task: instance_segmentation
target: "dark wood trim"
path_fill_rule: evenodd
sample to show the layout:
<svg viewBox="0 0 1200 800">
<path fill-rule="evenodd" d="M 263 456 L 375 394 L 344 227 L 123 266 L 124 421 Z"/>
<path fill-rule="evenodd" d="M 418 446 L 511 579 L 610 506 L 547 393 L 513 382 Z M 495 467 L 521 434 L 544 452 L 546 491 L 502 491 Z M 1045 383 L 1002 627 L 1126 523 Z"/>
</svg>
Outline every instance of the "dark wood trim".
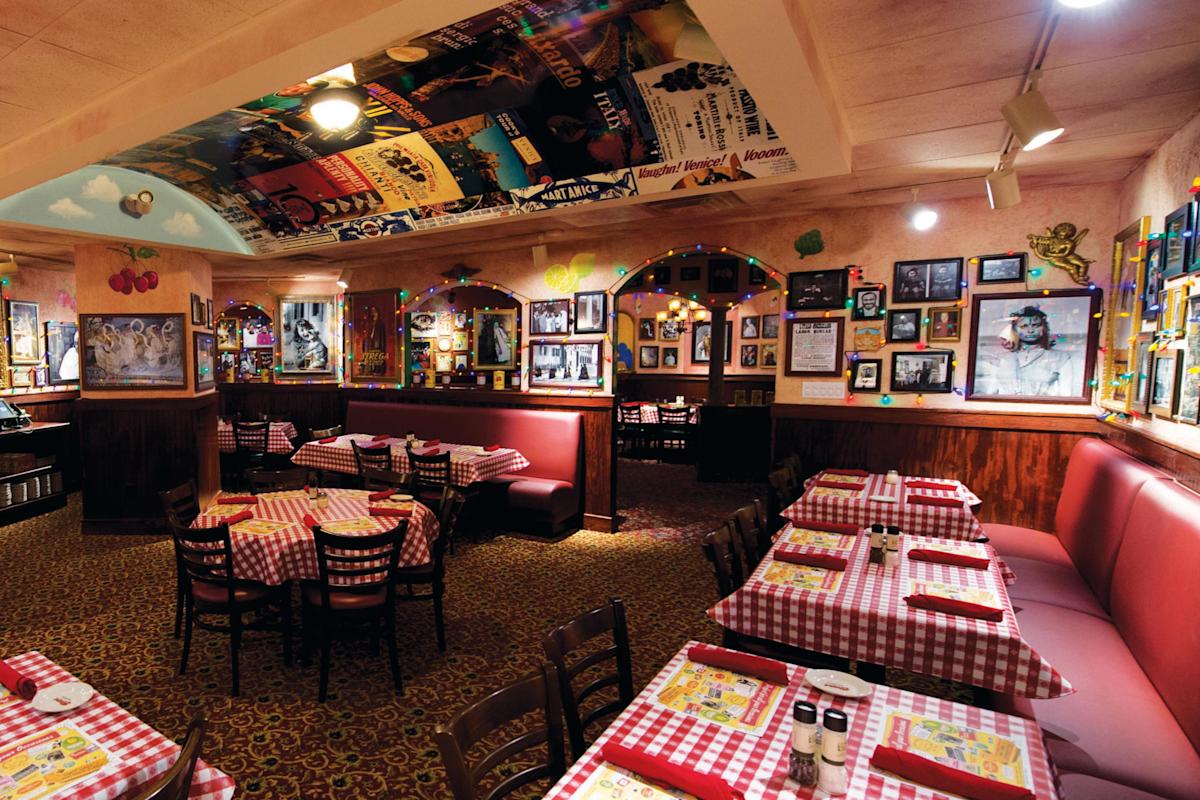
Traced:
<svg viewBox="0 0 1200 800">
<path fill-rule="evenodd" d="M 1181 483 L 1200 493 L 1200 454 L 1189 451 L 1179 445 L 1127 424 L 1114 421 L 1097 421 L 1097 433 L 1103 440 L 1139 459 L 1146 461 L 1170 473 Z"/>
<path fill-rule="evenodd" d="M 73 401 L 78 399 L 80 392 L 76 390 L 56 390 L 47 392 L 37 392 L 26 394 L 10 394 L 0 395 L 0 399 L 22 406 Z"/>
<path fill-rule="evenodd" d="M 166 397 L 141 397 L 97 398 L 81 397 L 75 402 L 78 409 L 90 412 L 98 410 L 126 410 L 134 405 L 143 410 L 174 410 L 202 408 L 217 401 L 217 394 L 210 392 L 194 396 Z"/>
<path fill-rule="evenodd" d="M 881 408 L 844 405 L 813 405 L 777 403 L 771 407 L 773 419 L 820 420 L 848 422 L 890 423 L 894 425 L 970 428 L 1092 434 L 1096 432 L 1096 419 L 1090 414 L 1060 414 L 963 411 L 944 409 Z"/>
</svg>

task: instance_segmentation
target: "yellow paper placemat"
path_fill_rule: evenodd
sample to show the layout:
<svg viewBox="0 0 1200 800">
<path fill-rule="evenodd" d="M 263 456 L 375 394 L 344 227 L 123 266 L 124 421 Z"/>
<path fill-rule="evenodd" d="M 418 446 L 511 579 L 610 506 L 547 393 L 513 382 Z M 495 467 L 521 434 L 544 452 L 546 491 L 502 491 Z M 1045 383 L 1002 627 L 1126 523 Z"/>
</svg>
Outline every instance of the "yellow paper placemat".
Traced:
<svg viewBox="0 0 1200 800">
<path fill-rule="evenodd" d="M 844 572 L 773 560 L 762 575 L 763 581 L 777 585 L 808 590 L 829 592 L 838 590 Z"/>
<path fill-rule="evenodd" d="M 785 537 L 785 541 L 792 544 L 844 551 L 852 550 L 856 537 L 851 535 L 845 535 L 832 532 L 793 527 Z"/>
<path fill-rule="evenodd" d="M 911 580 L 910 585 L 910 594 L 919 594 L 953 600 L 966 602 L 998 609 L 1004 608 L 1001 601 L 993 592 L 982 588 L 966 587 L 929 581 Z"/>
<path fill-rule="evenodd" d="M 370 531 L 374 531 L 377 527 L 374 520 L 370 517 L 357 517 L 348 519 L 327 521 L 321 523 L 321 528 L 328 532 L 339 534 L 345 534 L 360 533 Z"/>
<path fill-rule="evenodd" d="M 244 534 L 267 535 L 273 534 L 291 527 L 297 523 L 265 519 L 250 519 L 236 523 L 230 527 L 230 531 Z"/>
<path fill-rule="evenodd" d="M 1018 743 L 997 734 L 910 713 L 896 711 L 888 715 L 882 745 L 914 753 L 947 766 L 1021 788 L 1028 788 L 1030 772 L 1023 749 Z"/>
<path fill-rule="evenodd" d="M 863 490 L 859 489 L 847 489 L 817 486 L 810 490 L 811 496 L 816 497 L 835 497 L 846 498 L 857 497 L 861 495 Z"/>
</svg>

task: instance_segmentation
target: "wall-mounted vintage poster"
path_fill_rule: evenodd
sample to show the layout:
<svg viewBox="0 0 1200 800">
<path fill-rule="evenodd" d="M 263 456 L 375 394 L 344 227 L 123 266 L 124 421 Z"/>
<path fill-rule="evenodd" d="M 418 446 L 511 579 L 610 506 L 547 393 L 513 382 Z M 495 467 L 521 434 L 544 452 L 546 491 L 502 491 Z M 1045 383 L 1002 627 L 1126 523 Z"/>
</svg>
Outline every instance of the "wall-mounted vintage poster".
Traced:
<svg viewBox="0 0 1200 800">
<path fill-rule="evenodd" d="M 103 315 L 81 315 L 80 329 L 84 358 L 83 389 L 188 388 L 185 370 L 185 327 L 184 314 Z"/>
<path fill-rule="evenodd" d="M 786 374 L 790 376 L 825 377 L 842 377 L 843 339 L 844 318 L 805 317 L 787 320 L 787 349 Z"/>
<path fill-rule="evenodd" d="M 336 357 L 334 353 L 336 312 L 333 296 L 282 296 L 280 300 L 279 326 L 280 362 L 282 375 L 333 375 Z"/>
<path fill-rule="evenodd" d="M 354 293 L 347 296 L 348 303 L 347 314 L 349 322 L 347 337 L 349 343 L 349 378 L 351 382 L 396 382 L 398 370 L 397 347 L 397 293 L 393 290 Z"/>
</svg>

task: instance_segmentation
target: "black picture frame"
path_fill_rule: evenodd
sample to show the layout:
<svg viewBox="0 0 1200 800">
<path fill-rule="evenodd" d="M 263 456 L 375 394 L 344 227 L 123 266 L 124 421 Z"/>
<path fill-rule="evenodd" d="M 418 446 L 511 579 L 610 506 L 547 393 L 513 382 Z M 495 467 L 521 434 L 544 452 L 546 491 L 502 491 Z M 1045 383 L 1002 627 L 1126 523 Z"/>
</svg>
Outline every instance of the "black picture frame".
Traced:
<svg viewBox="0 0 1200 800">
<path fill-rule="evenodd" d="M 736 293 L 738 289 L 740 260 L 736 258 L 710 258 L 708 262 L 708 278 L 707 285 L 709 294 L 717 294 Z"/>
<path fill-rule="evenodd" d="M 739 363 L 742 368 L 757 368 L 758 364 L 759 347 L 757 343 L 753 344 L 741 344 L 739 352 Z"/>
<path fill-rule="evenodd" d="M 710 354 L 706 356 L 700 355 L 698 345 L 702 343 L 705 337 L 711 329 L 712 321 L 694 322 L 691 328 L 692 333 L 691 342 L 691 364 L 706 364 L 711 362 Z M 730 364 L 732 359 L 732 320 L 725 320 L 725 337 L 723 359 L 724 363 Z"/>
<path fill-rule="evenodd" d="M 740 338 L 744 340 L 761 338 L 761 317 L 757 315 L 748 315 L 739 317 L 740 323 Z"/>
<path fill-rule="evenodd" d="M 921 309 L 891 309 L 887 311 L 886 342 L 891 343 L 905 343 L 916 342 L 920 341 L 921 321 Z M 897 332 L 897 322 L 902 323 L 907 320 L 911 320 L 911 332 L 908 325 L 904 325 L 903 332 Z"/>
<path fill-rule="evenodd" d="M 571 301 L 567 299 L 554 299 L 550 300 L 532 300 L 529 304 L 528 326 L 530 335 L 543 336 L 568 336 L 571 331 Z M 555 326 L 548 324 L 551 315 L 561 318 L 563 325 L 562 330 L 557 330 Z"/>
<path fill-rule="evenodd" d="M 860 321 L 871 320 L 882 320 L 886 317 L 887 295 L 886 285 L 879 284 L 853 288 L 852 293 L 853 306 L 851 313 L 851 319 Z M 862 303 L 863 299 L 870 296 L 875 296 L 874 313 L 869 313 L 864 312 Z"/>
<path fill-rule="evenodd" d="M 1196 241 L 1200 238 L 1200 193 L 1192 203 L 1190 236 L 1188 238 L 1188 246 L 1190 254 L 1187 260 L 1186 273 L 1200 271 L 1200 241 Z"/>
<path fill-rule="evenodd" d="M 1194 237 L 1187 235 L 1194 227 L 1193 216 L 1196 204 L 1189 202 L 1167 215 L 1164 219 L 1162 261 L 1165 279 L 1169 279 L 1184 273 L 1190 260 L 1192 241 Z"/>
<path fill-rule="evenodd" d="M 849 273 L 847 269 L 843 268 L 795 272 L 789 273 L 787 281 L 787 309 L 795 311 L 844 309 L 847 297 Z"/>
<path fill-rule="evenodd" d="M 660 361 L 660 347 L 656 345 L 640 345 L 639 352 L 638 365 L 639 369 L 658 369 Z"/>
<path fill-rule="evenodd" d="M 671 319 L 663 320 L 658 323 L 658 336 L 660 341 L 669 342 L 679 341 L 682 333 L 681 328 L 681 322 Z"/>
<path fill-rule="evenodd" d="M 206 391 L 215 387 L 215 376 L 217 360 L 217 354 L 214 335 L 211 333 L 195 331 L 193 335 L 193 371 L 194 383 L 196 392 Z M 202 362 L 202 355 L 207 351 L 207 375 L 203 374 L 205 368 Z"/>
<path fill-rule="evenodd" d="M 766 339 L 777 339 L 779 335 L 780 325 L 780 317 L 778 313 L 772 314 L 763 314 L 761 322 L 761 338 Z"/>
<path fill-rule="evenodd" d="M 1144 271 L 1141 282 L 1142 287 L 1141 302 L 1141 321 L 1145 322 L 1157 320 L 1160 311 L 1159 294 L 1164 288 L 1165 283 L 1164 268 L 1162 264 L 1162 239 L 1154 239 L 1147 243 L 1145 261 L 1141 266 Z"/>
<path fill-rule="evenodd" d="M 920 303 L 932 301 L 956 301 L 961 299 L 963 286 L 963 258 L 957 257 L 894 262 L 894 270 L 892 292 L 892 303 Z"/>
<path fill-rule="evenodd" d="M 656 327 L 657 323 L 654 317 L 638 318 L 638 341 L 656 341 Z"/>
<path fill-rule="evenodd" d="M 599 291 L 577 292 L 574 296 L 574 330 L 575 334 L 594 333 L 607 333 L 608 311 L 608 293 L 604 290 Z M 581 309 L 594 308 L 599 303 L 599 325 L 588 325 L 585 320 L 581 320 Z"/>
<path fill-rule="evenodd" d="M 851 394 L 858 393 L 878 393 L 882 391 L 883 359 L 863 359 L 851 360 L 850 369 L 850 374 L 847 385 L 848 390 Z M 860 385 L 860 380 L 863 376 L 862 366 L 869 367 L 871 384 Z"/>
<path fill-rule="evenodd" d="M 211 330 L 214 326 L 213 307 L 213 302 L 212 298 L 206 298 L 206 325 L 204 326 Z"/>
<path fill-rule="evenodd" d="M 191 319 L 192 326 L 204 326 L 205 322 L 205 307 L 202 299 L 200 295 L 196 293 L 190 293 Z"/>
<path fill-rule="evenodd" d="M 926 349 L 924 350 L 898 351 L 891 353 L 890 393 L 952 393 L 953 387 L 954 351 Z M 925 368 L 938 363 L 944 366 L 944 380 L 938 381 L 929 380 L 933 375 L 926 375 Z M 916 378 L 912 378 L 914 366 L 918 370 Z"/>
<path fill-rule="evenodd" d="M 80 356 L 77 341 L 77 324 L 72 322 L 48 321 L 44 323 L 45 329 L 45 357 L 47 365 L 47 385 L 80 384 Z M 75 352 L 69 357 L 68 377 L 62 376 L 62 367 L 71 351 Z"/>
<path fill-rule="evenodd" d="M 767 274 L 765 270 L 755 264 L 748 264 L 748 284 L 753 286 L 760 285 L 765 285 L 767 281 Z"/>
<path fill-rule="evenodd" d="M 670 264 L 661 264 L 653 267 L 653 283 L 657 286 L 664 286 L 671 284 L 671 275 L 672 273 Z"/>
<path fill-rule="evenodd" d="M 701 280 L 702 276 L 702 271 L 700 266 L 680 266 L 680 282 L 696 282 Z"/>
<path fill-rule="evenodd" d="M 978 263 L 976 283 L 980 285 L 1015 283 L 1024 283 L 1026 278 L 1028 253 L 1023 251 L 1010 253 L 977 256 Z"/>
</svg>

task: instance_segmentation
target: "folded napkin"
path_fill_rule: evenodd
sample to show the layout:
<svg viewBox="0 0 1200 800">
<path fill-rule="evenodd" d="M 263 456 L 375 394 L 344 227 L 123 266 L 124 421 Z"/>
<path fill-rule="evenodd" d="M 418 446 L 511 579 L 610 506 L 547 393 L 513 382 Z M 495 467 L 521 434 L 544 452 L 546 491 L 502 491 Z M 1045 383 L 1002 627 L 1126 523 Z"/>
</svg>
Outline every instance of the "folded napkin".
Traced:
<svg viewBox="0 0 1200 800">
<path fill-rule="evenodd" d="M 873 767 L 896 775 L 903 779 L 926 786 L 940 792 L 946 792 L 974 800 L 1032 800 L 1035 796 L 1030 789 L 1017 787 L 951 767 L 907 751 L 878 745 L 869 761 Z"/>
<path fill-rule="evenodd" d="M 9 665 L 0 659 L 0 684 L 7 688 L 15 694 L 25 700 L 32 700 L 38 690 L 36 683 L 30 678 Z"/>
<path fill-rule="evenodd" d="M 369 507 L 369 513 L 371 516 L 394 517 L 411 517 L 413 508 Z"/>
<path fill-rule="evenodd" d="M 980 569 L 987 569 L 990 565 L 991 559 L 974 556 L 964 553 L 956 553 L 933 549 L 915 548 L 908 551 L 908 557 L 915 560 L 964 567 Z"/>
<path fill-rule="evenodd" d="M 432 447 L 429 447 L 421 451 L 419 455 L 430 456 L 440 455 L 440 448 L 436 446 Z"/>
<path fill-rule="evenodd" d="M 339 436 L 332 436 L 324 438 L 318 440 L 318 443 L 322 444 L 326 444 L 334 442 L 338 440 Z"/>
<path fill-rule="evenodd" d="M 906 499 L 909 504 L 933 506 L 953 508 L 964 508 L 964 500 L 957 498 L 947 498 L 923 495 L 911 495 Z"/>
<path fill-rule="evenodd" d="M 905 481 L 905 485 L 910 488 L 919 489 L 927 489 L 951 491 L 956 491 L 958 487 L 956 483 L 943 482 L 919 479 L 910 479 Z"/>
<path fill-rule="evenodd" d="M 718 775 L 698 772 L 686 766 L 670 762 L 666 754 L 656 756 L 609 741 L 601 750 L 601 757 L 610 764 L 629 770 L 646 779 L 665 784 L 690 794 L 701 800 L 743 800 L 744 796 L 740 791 L 733 789 Z"/>
<path fill-rule="evenodd" d="M 256 496 L 251 495 L 247 496 L 226 496 L 218 498 L 217 503 L 224 505 L 257 504 L 259 499 Z"/>
<path fill-rule="evenodd" d="M 319 524 L 315 518 L 310 514 L 305 514 L 302 519 L 302 524 L 310 529 L 315 528 Z"/>
<path fill-rule="evenodd" d="M 828 468 L 823 470 L 824 473 L 834 475 L 868 477 L 870 473 L 864 470 L 858 469 L 842 469 Z"/>
<path fill-rule="evenodd" d="M 248 520 L 253 518 L 253 514 L 251 510 L 248 509 L 238 513 L 222 519 L 221 522 L 231 526 L 242 521 Z"/>
<path fill-rule="evenodd" d="M 484 447 L 484 450 L 488 452 L 493 452 L 502 449 L 502 445 L 498 444 L 489 444 Z"/>
<path fill-rule="evenodd" d="M 372 437 L 370 441 L 376 442 L 383 441 L 388 439 L 393 438 L 390 434 L 380 434 Z"/>
<path fill-rule="evenodd" d="M 368 444 L 364 445 L 360 445 L 360 449 L 381 449 L 389 447 L 386 442 L 380 441 L 382 442 Z"/>
<path fill-rule="evenodd" d="M 789 682 L 786 665 L 782 662 L 776 660 L 702 644 L 693 646 L 688 650 L 687 657 L 691 661 L 752 676 L 776 684 L 786 686 Z"/>
<path fill-rule="evenodd" d="M 776 548 L 773 554 L 773 559 L 790 563 L 822 568 L 837 571 L 844 571 L 847 566 L 847 558 L 826 554 L 815 553 L 785 546 L 781 546 Z"/>
<path fill-rule="evenodd" d="M 793 521 L 793 526 L 798 528 L 823 531 L 847 535 L 857 535 L 861 530 L 860 526 L 854 524 L 807 520 Z"/>
<path fill-rule="evenodd" d="M 432 447 L 437 446 L 441 444 L 440 439 L 432 439 L 426 440 L 423 444 L 423 446 L 428 447 Z"/>
<path fill-rule="evenodd" d="M 392 488 L 378 491 L 368 494 L 368 500 L 372 501 L 381 500 L 388 498 L 395 494 L 396 490 Z"/>
<path fill-rule="evenodd" d="M 866 488 L 866 484 L 856 484 L 832 481 L 819 480 L 815 482 L 815 486 L 823 488 L 856 490 L 860 491 Z"/>
<path fill-rule="evenodd" d="M 1003 610 L 984 605 L 926 594 L 915 594 L 904 597 L 905 602 L 912 607 L 989 621 L 1000 622 L 1003 617 Z"/>
</svg>

